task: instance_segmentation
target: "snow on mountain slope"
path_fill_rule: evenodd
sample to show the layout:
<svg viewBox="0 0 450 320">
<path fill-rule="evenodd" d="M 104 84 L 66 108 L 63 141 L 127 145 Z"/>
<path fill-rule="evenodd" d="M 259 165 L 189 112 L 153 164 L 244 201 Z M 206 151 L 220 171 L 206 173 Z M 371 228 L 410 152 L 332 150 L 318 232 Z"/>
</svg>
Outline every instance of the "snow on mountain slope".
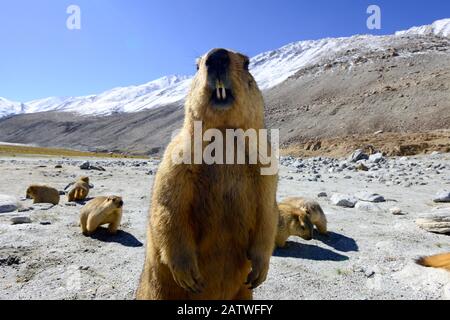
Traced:
<svg viewBox="0 0 450 320">
<path fill-rule="evenodd" d="M 26 107 L 23 104 L 15 102 L 10 101 L 6 99 L 0 97 L 0 118 L 11 115 L 23 113 Z"/>
<path fill-rule="evenodd" d="M 437 36 L 446 37 L 450 37 L 450 18 L 446 19 L 444 19 L 435 21 L 434 24 L 411 28 L 408 30 L 396 32 L 396 35 L 431 35 L 433 34 Z"/>
<path fill-rule="evenodd" d="M 32 101 L 28 103 L 25 113 L 32 113 L 52 110 L 77 112 L 83 114 L 94 114 L 103 115 L 118 112 L 135 112 L 143 109 L 166 105 L 175 102 L 180 101 L 184 96 L 188 88 L 189 82 L 189 77 L 181 76 L 171 76 L 158 79 L 142 85 L 136 86 L 114 88 L 99 95 L 92 95 L 81 97 L 55 98 L 55 97 L 39 100 Z"/>
<path fill-rule="evenodd" d="M 275 50 L 262 53 L 251 59 L 250 69 L 261 89 L 266 90 L 280 84 L 303 68 L 316 64 L 344 60 L 350 60 L 356 56 L 365 52 L 386 50 L 392 47 L 393 43 L 406 36 L 422 36 L 435 35 L 443 37 L 450 37 L 450 19 L 443 19 L 426 26 L 416 27 L 387 36 L 381 36 L 363 35 L 344 38 L 328 38 L 319 40 L 303 41 L 292 43 Z M 188 76 L 167 76 L 142 85 L 116 88 L 97 95 L 64 98 L 54 97 L 31 101 L 22 106 L 18 103 L 6 102 L 0 102 L 0 117 L 11 114 L 26 113 L 33 113 L 47 111 L 67 111 L 83 114 L 105 115 L 118 112 L 134 112 L 166 105 L 180 101 L 186 96 L 192 77 Z"/>
</svg>

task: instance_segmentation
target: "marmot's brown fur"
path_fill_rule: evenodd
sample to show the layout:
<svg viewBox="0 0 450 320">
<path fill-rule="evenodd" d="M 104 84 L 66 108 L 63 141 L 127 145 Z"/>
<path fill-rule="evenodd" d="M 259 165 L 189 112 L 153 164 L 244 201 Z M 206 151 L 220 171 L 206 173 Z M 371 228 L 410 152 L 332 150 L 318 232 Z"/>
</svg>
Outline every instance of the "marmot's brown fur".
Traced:
<svg viewBox="0 0 450 320">
<path fill-rule="evenodd" d="M 59 204 L 60 198 L 60 196 L 59 191 L 54 188 L 44 185 L 32 185 L 27 188 L 26 194 L 26 198 L 29 199 L 34 199 L 33 203 L 50 203 L 55 205 Z"/>
<path fill-rule="evenodd" d="M 312 223 L 317 229 L 319 233 L 324 235 L 327 234 L 327 219 L 320 205 L 317 201 L 300 197 L 291 197 L 283 200 L 283 204 L 289 204 L 295 207 L 303 209 L 306 213 Z"/>
<path fill-rule="evenodd" d="M 442 268 L 447 270 L 450 271 L 450 253 L 446 253 L 448 254 L 443 254 L 427 257 L 423 257 L 417 260 L 417 263 L 424 266 L 429 267 L 438 268 Z"/>
<path fill-rule="evenodd" d="M 175 164 L 172 155 L 182 147 L 193 143 L 194 121 L 202 121 L 204 131 L 214 127 L 224 134 L 226 129 L 264 129 L 264 107 L 262 95 L 248 69 L 248 58 L 236 52 L 215 49 L 200 59 L 198 69 L 185 104 L 185 119 L 183 128 L 168 146 L 155 179 L 147 236 L 146 258 L 137 293 L 137 299 L 252 299 L 252 289 L 260 285 L 266 278 L 277 227 L 276 200 L 277 175 L 261 175 L 262 163 L 252 164 Z"/>
<path fill-rule="evenodd" d="M 275 241 L 276 246 L 282 248 L 286 246 L 287 239 L 291 236 L 298 236 L 306 240 L 312 240 L 314 226 L 311 221 L 305 209 L 293 205 L 288 203 L 281 203 L 278 205 L 279 215 L 279 220 L 277 233 Z"/>
<path fill-rule="evenodd" d="M 312 240 L 315 225 L 320 234 L 327 234 L 327 219 L 319 203 L 313 200 L 297 197 L 285 198 L 278 206 L 279 216 L 279 221 L 277 234 L 275 244 L 278 247 L 285 247 L 287 239 L 291 236 L 298 236 L 306 240 Z"/>
<path fill-rule="evenodd" d="M 90 188 L 89 183 L 89 177 L 83 176 L 82 176 L 74 185 L 68 194 L 68 200 L 69 202 L 78 201 L 84 200 L 88 196 Z"/>
<path fill-rule="evenodd" d="M 83 235 L 90 235 L 97 230 L 98 227 L 105 224 L 109 224 L 108 229 L 108 233 L 115 234 L 120 225 L 122 214 L 123 201 L 121 197 L 115 196 L 101 197 L 97 197 L 90 201 L 81 209 L 80 216 L 80 223 Z"/>
</svg>

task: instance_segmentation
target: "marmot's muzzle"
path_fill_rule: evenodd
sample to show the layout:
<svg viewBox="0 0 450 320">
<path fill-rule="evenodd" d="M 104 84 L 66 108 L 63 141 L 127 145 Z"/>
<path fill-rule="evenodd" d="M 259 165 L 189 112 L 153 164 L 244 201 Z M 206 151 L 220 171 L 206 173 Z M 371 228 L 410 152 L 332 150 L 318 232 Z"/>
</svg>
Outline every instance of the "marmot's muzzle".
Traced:
<svg viewBox="0 0 450 320">
<path fill-rule="evenodd" d="M 233 100 L 231 85 L 229 78 L 230 58 L 228 51 L 224 49 L 214 49 L 209 53 L 205 63 L 208 71 L 208 83 L 212 93 L 211 99 L 213 103 L 213 105 L 221 107 L 226 106 L 231 104 Z"/>
</svg>

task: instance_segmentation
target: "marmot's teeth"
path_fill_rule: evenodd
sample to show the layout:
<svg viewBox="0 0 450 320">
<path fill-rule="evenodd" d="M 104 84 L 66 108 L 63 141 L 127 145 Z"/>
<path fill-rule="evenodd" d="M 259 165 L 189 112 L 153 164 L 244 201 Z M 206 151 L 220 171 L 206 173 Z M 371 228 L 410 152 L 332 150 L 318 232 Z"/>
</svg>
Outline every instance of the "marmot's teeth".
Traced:
<svg viewBox="0 0 450 320">
<path fill-rule="evenodd" d="M 221 100 L 220 88 L 218 86 L 216 89 L 216 93 L 218 100 Z"/>
<path fill-rule="evenodd" d="M 216 80 L 216 95 L 219 100 L 226 100 L 226 90 L 224 85 L 223 84 L 220 80 Z"/>
</svg>

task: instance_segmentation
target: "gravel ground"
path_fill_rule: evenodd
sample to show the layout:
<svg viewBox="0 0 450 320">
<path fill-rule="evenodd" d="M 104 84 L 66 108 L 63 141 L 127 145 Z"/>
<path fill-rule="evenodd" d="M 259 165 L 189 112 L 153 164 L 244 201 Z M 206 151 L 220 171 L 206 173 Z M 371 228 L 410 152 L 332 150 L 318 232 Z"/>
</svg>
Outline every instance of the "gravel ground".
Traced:
<svg viewBox="0 0 450 320">
<path fill-rule="evenodd" d="M 430 233 L 419 228 L 415 222 L 417 218 L 438 208 L 450 208 L 450 204 L 437 204 L 432 201 L 439 191 L 450 189 L 450 154 L 406 158 L 392 158 L 363 162 L 369 171 L 357 171 L 351 161 L 322 158 L 306 159 L 282 158 L 278 198 L 289 196 L 305 196 L 318 200 L 328 217 L 330 233 L 328 237 L 316 235 L 312 242 L 290 237 L 289 248 L 276 250 L 271 261 L 271 268 L 267 281 L 254 292 L 257 299 L 450 299 L 450 273 L 442 270 L 428 269 L 415 264 L 414 259 L 420 256 L 450 251 L 449 236 Z M 20 212 L 0 213 L 0 299 L 132 299 L 143 264 L 146 222 L 152 183 L 158 162 L 154 160 L 106 160 L 90 159 L 92 164 L 105 167 L 106 171 L 83 171 L 78 168 L 86 159 L 18 158 L 0 158 L 0 194 L 17 197 Z M 78 226 L 78 215 L 82 204 L 68 205 L 64 196 L 58 206 L 34 205 L 24 198 L 27 186 L 33 183 L 46 183 L 62 191 L 67 184 L 80 175 L 89 175 L 94 186 L 89 196 L 110 195 L 122 195 L 125 202 L 121 232 L 112 238 L 102 230 L 91 238 L 82 235 Z M 387 201 L 380 203 L 358 202 L 355 209 L 332 205 L 331 198 L 339 197 L 334 193 L 347 194 L 350 201 L 360 191 L 381 194 Z M 30 224 L 11 225 L 12 217 L 30 217 Z M 395 207 L 400 208 L 405 215 L 393 215 L 389 210 Z M 317 197 L 320 192 L 325 192 L 327 197 Z M 59 164 L 63 165 L 61 169 L 54 168 Z"/>
</svg>

